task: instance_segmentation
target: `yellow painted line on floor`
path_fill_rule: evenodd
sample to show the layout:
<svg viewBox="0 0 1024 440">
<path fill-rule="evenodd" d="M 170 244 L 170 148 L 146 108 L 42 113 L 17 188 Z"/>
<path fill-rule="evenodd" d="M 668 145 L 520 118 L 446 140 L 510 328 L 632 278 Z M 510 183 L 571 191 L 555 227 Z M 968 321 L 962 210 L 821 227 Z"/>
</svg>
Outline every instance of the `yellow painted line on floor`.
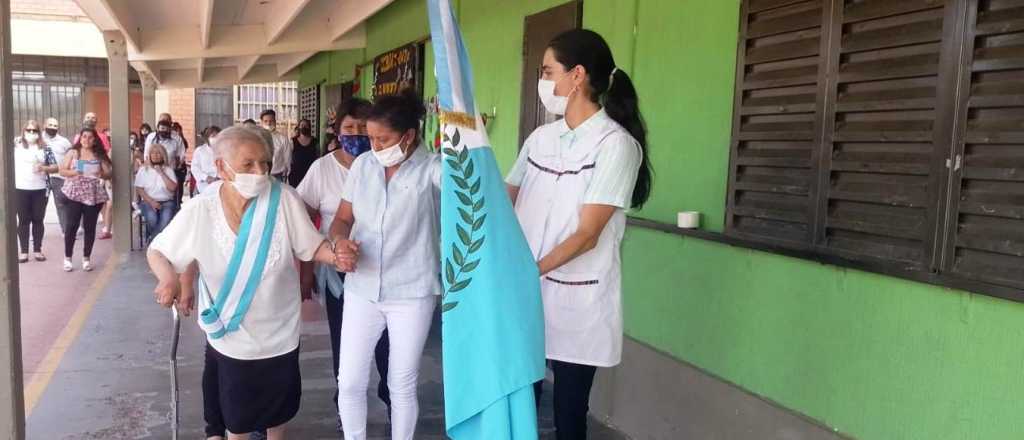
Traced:
<svg viewBox="0 0 1024 440">
<path fill-rule="evenodd" d="M 108 285 L 117 267 L 123 262 L 119 254 L 114 253 L 108 257 L 103 269 L 86 294 L 84 298 L 49 350 L 46 356 L 40 363 L 25 389 L 25 413 L 27 418 L 35 407 L 48 385 L 61 362 L 66 352 L 76 340 L 81 331 L 95 304 Z"/>
</svg>

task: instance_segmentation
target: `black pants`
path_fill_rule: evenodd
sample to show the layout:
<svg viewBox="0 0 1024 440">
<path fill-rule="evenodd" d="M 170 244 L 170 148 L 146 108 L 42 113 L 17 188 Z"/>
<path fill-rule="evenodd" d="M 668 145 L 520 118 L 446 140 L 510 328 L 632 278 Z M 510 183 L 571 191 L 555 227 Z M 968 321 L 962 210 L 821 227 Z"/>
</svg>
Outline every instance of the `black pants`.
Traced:
<svg viewBox="0 0 1024 440">
<path fill-rule="evenodd" d="M 66 219 L 66 223 L 64 231 L 65 257 L 70 259 L 72 257 L 76 239 L 77 231 L 81 225 L 84 230 L 84 242 L 83 257 L 89 258 L 92 252 L 96 234 L 96 229 L 99 216 L 104 204 L 89 206 L 69 199 L 65 209 Z"/>
<path fill-rule="evenodd" d="M 44 220 L 47 203 L 47 189 L 33 190 L 16 189 L 18 236 L 21 254 L 28 254 L 29 244 L 30 226 L 34 252 L 41 252 L 44 229 Z"/>
<path fill-rule="evenodd" d="M 220 395 L 219 391 L 218 370 L 215 354 L 211 346 L 207 343 L 205 351 L 204 367 L 202 379 L 202 384 L 204 408 L 204 419 L 206 423 L 205 432 L 207 437 L 219 436 L 223 437 L 226 436 L 226 429 L 221 410 L 219 397 Z"/>
<path fill-rule="evenodd" d="M 582 365 L 559 361 L 549 361 L 554 374 L 554 417 L 557 440 L 585 440 L 587 436 L 587 418 L 589 410 L 589 398 L 596 371 L 596 366 Z M 543 390 L 543 381 L 535 383 L 535 396 L 539 404 Z"/>
<path fill-rule="evenodd" d="M 176 205 L 180 207 L 182 205 L 184 190 L 184 183 L 186 182 L 187 172 L 186 168 L 182 168 L 174 171 L 178 185 L 176 190 L 175 197 Z"/>
<path fill-rule="evenodd" d="M 333 356 L 334 378 L 337 379 L 339 371 L 340 336 L 344 303 L 344 295 L 337 299 L 329 292 L 325 292 L 325 303 L 330 332 L 332 352 Z M 391 402 L 387 379 L 389 355 L 389 342 L 388 333 L 385 329 L 375 348 L 375 357 L 377 370 L 381 378 L 378 388 L 378 397 L 390 408 Z M 333 402 L 337 405 L 338 399 L 337 383 Z M 343 280 L 345 274 L 340 274 Z"/>
<path fill-rule="evenodd" d="M 66 206 L 69 201 L 63 193 L 62 189 L 64 182 L 64 178 L 55 178 L 51 177 L 50 181 L 55 205 L 58 217 L 60 227 L 60 231 L 64 231 L 66 224 L 66 213 L 65 215 Z"/>
</svg>

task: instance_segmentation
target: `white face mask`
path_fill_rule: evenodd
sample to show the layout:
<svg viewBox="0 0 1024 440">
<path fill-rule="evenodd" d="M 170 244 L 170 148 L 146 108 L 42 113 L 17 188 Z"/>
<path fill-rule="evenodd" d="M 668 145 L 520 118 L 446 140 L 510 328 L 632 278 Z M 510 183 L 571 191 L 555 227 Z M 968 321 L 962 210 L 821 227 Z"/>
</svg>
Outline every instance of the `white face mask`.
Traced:
<svg viewBox="0 0 1024 440">
<path fill-rule="evenodd" d="M 406 156 L 405 152 L 402 149 L 402 142 L 400 139 L 399 142 L 392 146 L 379 151 L 374 150 L 373 153 L 377 160 L 385 167 L 391 167 L 400 164 L 405 160 Z"/>
<path fill-rule="evenodd" d="M 25 133 L 24 136 L 24 140 L 29 143 L 35 143 L 38 141 L 39 135 L 36 133 Z"/>
<path fill-rule="evenodd" d="M 251 199 L 257 197 L 270 186 L 271 182 L 269 176 L 265 174 L 245 174 L 236 172 L 230 164 L 225 159 L 224 163 L 229 170 L 234 174 L 234 179 L 230 182 L 244 199 Z"/>
<path fill-rule="evenodd" d="M 556 96 L 555 93 L 557 82 L 552 80 L 546 80 L 542 79 L 538 81 L 538 95 L 542 103 L 548 112 L 557 115 L 564 115 L 568 104 L 569 96 Z M 569 94 L 570 95 L 575 91 L 575 87 Z"/>
<path fill-rule="evenodd" d="M 263 128 L 264 128 L 267 130 L 272 132 L 276 131 L 276 124 L 263 124 Z"/>
</svg>

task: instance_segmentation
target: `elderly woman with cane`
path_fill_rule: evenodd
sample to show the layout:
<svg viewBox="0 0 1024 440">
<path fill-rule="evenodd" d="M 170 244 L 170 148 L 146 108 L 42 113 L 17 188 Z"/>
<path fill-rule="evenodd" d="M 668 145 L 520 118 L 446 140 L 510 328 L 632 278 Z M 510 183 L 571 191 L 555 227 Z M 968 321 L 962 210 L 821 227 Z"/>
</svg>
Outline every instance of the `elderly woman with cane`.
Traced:
<svg viewBox="0 0 1024 440">
<path fill-rule="evenodd" d="M 194 302 L 189 289 L 182 290 L 179 275 L 195 263 L 199 270 L 199 325 L 207 335 L 208 349 L 213 355 L 218 373 L 218 398 L 229 439 L 243 439 L 251 432 L 266 429 L 269 439 L 284 439 L 284 426 L 298 411 L 301 389 L 298 352 L 300 324 L 299 278 L 294 259 L 335 265 L 335 256 L 331 246 L 311 223 L 302 200 L 291 188 L 269 178 L 270 148 L 261 135 L 247 128 L 230 128 L 220 134 L 214 146 L 215 164 L 222 181 L 213 184 L 201 195 L 185 207 L 153 242 L 148 252 L 149 264 L 160 282 L 155 291 L 157 302 L 167 308 L 177 303 L 179 309 L 188 314 Z"/>
</svg>

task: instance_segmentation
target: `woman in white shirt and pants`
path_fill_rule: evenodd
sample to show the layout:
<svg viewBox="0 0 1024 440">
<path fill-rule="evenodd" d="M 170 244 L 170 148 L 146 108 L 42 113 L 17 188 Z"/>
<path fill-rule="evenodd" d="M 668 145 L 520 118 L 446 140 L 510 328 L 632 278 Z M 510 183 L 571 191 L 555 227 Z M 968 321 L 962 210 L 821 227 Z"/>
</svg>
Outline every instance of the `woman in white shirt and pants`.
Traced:
<svg viewBox="0 0 1024 440">
<path fill-rule="evenodd" d="M 19 262 L 24 263 L 29 261 L 29 249 L 30 227 L 34 257 L 38 262 L 47 260 L 42 252 L 42 242 L 44 235 L 44 220 L 47 203 L 47 175 L 51 172 L 56 172 L 58 167 L 54 164 L 47 164 L 46 157 L 47 148 L 40 135 L 39 123 L 31 119 L 24 125 L 23 135 L 14 140 L 15 187 L 17 210 L 18 236 L 20 249 Z"/>
<path fill-rule="evenodd" d="M 330 245 L 310 222 L 303 201 L 289 186 L 271 182 L 269 177 L 270 147 L 259 134 L 244 128 L 231 128 L 221 133 L 215 146 L 218 171 L 226 182 L 212 185 L 206 193 L 187 204 L 149 248 L 148 256 L 151 267 L 158 279 L 157 302 L 166 307 L 176 303 L 187 314 L 194 302 L 187 290 L 183 296 L 178 275 L 197 262 L 200 277 L 200 302 L 203 306 L 201 325 L 207 333 L 208 345 L 217 363 L 219 400 L 229 439 L 242 440 L 250 432 L 267 429 L 268 439 L 284 439 L 284 425 L 297 413 L 301 392 L 298 351 L 300 328 L 300 298 L 296 295 L 299 285 L 295 259 L 332 264 L 334 256 Z M 211 299 L 227 280 L 244 280 L 246 287 L 235 308 L 231 302 Z M 236 266 L 235 247 L 247 245 L 251 225 L 260 245 L 259 251 L 251 253 L 248 246 L 241 255 L 256 255 L 254 263 L 244 259 Z M 209 329 L 208 313 L 232 318 L 220 332 Z M 227 304 L 223 309 L 214 308 L 211 304 Z M 260 223 L 254 221 L 264 217 L 268 220 Z"/>
<path fill-rule="evenodd" d="M 440 290 L 439 223 L 440 157 L 426 151 L 420 143 L 420 122 L 425 113 L 423 102 L 414 91 L 405 91 L 401 95 L 378 98 L 368 119 L 368 128 L 373 154 L 363 154 L 353 163 L 331 231 L 337 253 L 338 265 L 347 275 L 344 288 L 346 297 L 342 323 L 338 406 L 346 440 L 362 440 L 366 438 L 368 380 L 375 346 L 383 331 L 388 330 L 390 343 L 388 382 L 392 404 L 392 440 L 413 440 L 418 414 L 417 382 L 421 357 Z"/>
<path fill-rule="evenodd" d="M 353 162 L 361 155 L 370 150 L 370 142 L 366 130 L 366 120 L 373 106 L 370 102 L 357 98 L 351 98 L 338 106 L 335 131 L 340 133 L 339 140 L 341 147 L 327 154 L 314 162 L 296 189 L 306 203 L 312 216 L 320 215 L 322 233 L 328 233 L 340 204 L 342 196 Z M 344 284 L 345 274 L 337 271 L 335 266 L 320 264 L 315 269 L 316 289 L 323 295 L 331 339 L 334 377 L 338 376 L 342 317 L 344 306 Z M 381 378 L 377 390 L 378 397 L 390 408 L 390 392 L 387 386 L 388 356 L 388 338 L 386 330 L 375 347 L 375 358 L 378 372 Z M 333 395 L 332 405 L 337 408 L 338 392 Z M 341 426 L 339 415 L 338 424 L 339 433 Z"/>
<path fill-rule="evenodd" d="M 543 57 L 543 75 L 538 85 L 539 96 L 547 110 L 565 118 L 538 128 L 526 141 L 515 166 L 506 179 L 522 228 L 536 257 L 542 277 L 541 289 L 544 306 L 546 353 L 554 373 L 554 413 L 557 440 L 585 440 L 589 399 L 596 368 L 616 366 L 621 360 L 622 332 L 620 246 L 626 226 L 625 209 L 642 207 L 651 189 L 651 173 L 646 153 L 646 133 L 637 104 L 637 95 L 628 74 L 616 68 L 610 49 L 601 36 L 589 30 L 572 30 L 553 39 Z M 540 398 L 541 383 L 535 387 Z"/>
</svg>

